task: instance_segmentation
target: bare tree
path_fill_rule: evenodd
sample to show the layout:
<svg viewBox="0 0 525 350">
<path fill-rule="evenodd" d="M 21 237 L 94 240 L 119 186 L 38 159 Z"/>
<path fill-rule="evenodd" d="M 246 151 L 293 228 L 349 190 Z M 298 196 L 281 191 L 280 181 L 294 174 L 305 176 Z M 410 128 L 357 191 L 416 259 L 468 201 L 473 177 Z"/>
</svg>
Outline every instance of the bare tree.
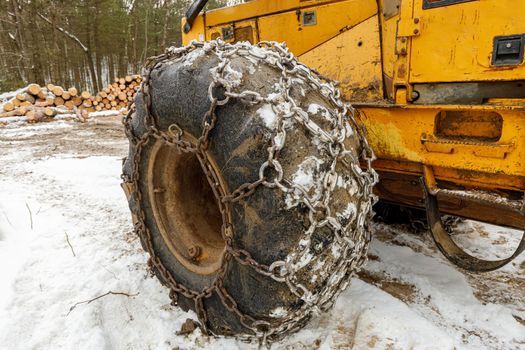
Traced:
<svg viewBox="0 0 525 350">
<path fill-rule="evenodd" d="M 80 0 L 76 1 L 56 0 L 0 0 L 0 82 L 0 91 L 12 90 L 31 82 L 71 85 L 96 92 L 109 83 L 117 75 L 121 76 L 140 72 L 143 63 L 146 58 L 162 51 L 168 46 L 180 44 L 181 36 L 180 20 L 191 0 Z M 209 8 L 223 5 L 227 0 L 210 0 Z"/>
<path fill-rule="evenodd" d="M 68 31 L 57 25 L 54 25 L 54 29 L 58 31 L 63 34 L 77 44 L 82 50 L 85 53 L 91 75 L 91 78 L 95 87 L 98 87 L 97 78 L 93 61 L 93 58 L 91 52 L 88 47 L 83 44 L 78 37 Z M 52 26 L 54 24 L 46 17 L 40 13 L 37 13 L 39 17 Z"/>
</svg>

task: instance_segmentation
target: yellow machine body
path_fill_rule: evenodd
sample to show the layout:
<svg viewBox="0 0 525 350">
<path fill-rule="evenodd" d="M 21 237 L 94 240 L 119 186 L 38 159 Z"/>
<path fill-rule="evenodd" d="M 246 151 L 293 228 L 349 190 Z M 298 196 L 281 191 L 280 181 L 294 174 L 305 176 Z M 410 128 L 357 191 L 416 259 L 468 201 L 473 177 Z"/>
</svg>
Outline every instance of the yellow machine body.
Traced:
<svg viewBox="0 0 525 350">
<path fill-rule="evenodd" d="M 210 40 L 218 38 L 228 42 L 241 41 L 283 41 L 300 61 L 339 82 L 343 95 L 358 110 L 361 121 L 367 126 L 367 136 L 377 158 L 373 166 L 380 175 L 380 183 L 375 190 L 383 200 L 411 206 L 424 206 L 423 195 L 419 179 L 430 172 L 439 187 L 450 190 L 439 195 L 441 211 L 448 213 L 519 228 L 525 227 L 523 208 L 516 210 L 496 205 L 489 200 L 472 200 L 471 196 L 454 196 L 454 191 L 488 191 L 499 196 L 500 200 L 516 203 L 522 200 L 525 189 L 525 67 L 523 59 L 525 40 L 525 22 L 520 14 L 525 13 L 525 2 L 510 0 L 255 0 L 243 4 L 202 13 L 193 21 L 191 29 L 183 35 L 184 45 L 193 40 Z"/>
</svg>

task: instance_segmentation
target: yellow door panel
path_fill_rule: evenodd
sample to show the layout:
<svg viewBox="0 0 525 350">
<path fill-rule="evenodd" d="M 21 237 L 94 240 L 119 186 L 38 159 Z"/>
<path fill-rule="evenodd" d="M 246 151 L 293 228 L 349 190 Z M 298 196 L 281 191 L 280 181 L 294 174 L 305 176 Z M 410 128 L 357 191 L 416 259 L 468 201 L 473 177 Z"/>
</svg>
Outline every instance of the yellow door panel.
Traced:
<svg viewBox="0 0 525 350">
<path fill-rule="evenodd" d="M 492 61 L 493 45 L 495 36 L 520 35 L 525 33 L 525 1 L 507 0 L 488 0 L 468 2 L 423 10 L 423 0 L 414 0 L 414 17 L 419 23 L 420 33 L 412 37 L 409 79 L 411 83 L 430 82 L 478 81 L 497 80 L 516 80 L 525 79 L 525 67 L 523 63 L 511 66 L 493 66 Z"/>
<path fill-rule="evenodd" d="M 299 60 L 305 64 L 317 70 L 323 75 L 340 82 L 340 88 L 345 98 L 349 101 L 369 101 L 369 102 L 382 100 L 383 96 L 380 41 L 378 21 L 377 16 L 373 16 L 349 30 L 300 56 Z"/>
<path fill-rule="evenodd" d="M 258 20 L 259 38 L 261 41 L 268 40 L 285 42 L 290 50 L 297 56 L 301 55 L 315 47 L 331 39 L 339 34 L 339 33 L 352 27 L 371 17 L 377 13 L 377 4 L 375 0 L 348 0 L 327 5 L 321 5 L 304 9 L 299 12 L 295 11 L 290 11 L 274 15 L 260 17 Z M 306 12 L 310 12 L 309 16 L 313 16 L 316 19 L 309 25 L 303 25 L 303 16 L 309 15 Z"/>
</svg>

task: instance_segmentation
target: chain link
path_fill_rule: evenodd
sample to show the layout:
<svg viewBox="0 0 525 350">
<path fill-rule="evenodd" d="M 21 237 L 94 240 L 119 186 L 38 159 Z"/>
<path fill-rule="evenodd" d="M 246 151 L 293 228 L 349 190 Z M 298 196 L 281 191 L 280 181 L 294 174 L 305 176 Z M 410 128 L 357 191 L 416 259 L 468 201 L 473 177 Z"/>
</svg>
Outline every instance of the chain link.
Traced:
<svg viewBox="0 0 525 350">
<path fill-rule="evenodd" d="M 284 45 L 273 42 L 262 42 L 255 46 L 245 43 L 228 44 L 218 40 L 205 43 L 195 41 L 183 48 L 169 48 L 164 54 L 148 59 L 141 89 L 145 113 L 144 121 L 147 131 L 140 138 L 133 134 L 132 121 L 136 111 L 133 104 L 123 122 L 128 137 L 134 152 L 133 165 L 131 177 L 123 175 L 123 180 L 133 188 L 132 197 L 134 204 L 135 229 L 150 256 L 149 263 L 171 290 L 170 295 L 175 304 L 179 294 L 193 300 L 203 331 L 207 332 L 207 317 L 204 300 L 216 292 L 225 308 L 237 316 L 243 326 L 251 330 L 251 334 L 238 335 L 239 339 L 250 340 L 256 338 L 263 342 L 300 329 L 309 319 L 313 310 L 326 310 L 331 307 L 338 293 L 345 289 L 349 282 L 351 272 L 357 269 L 365 262 L 370 236 L 367 226 L 375 199 L 372 188 L 379 178 L 371 166 L 374 155 L 366 140 L 364 127 L 357 119 L 353 108 L 341 100 L 340 93 L 333 83 L 297 61 Z M 157 255 L 153 246 L 152 234 L 146 224 L 146 215 L 142 206 L 141 178 L 140 166 L 145 146 L 156 140 L 184 152 L 195 153 L 218 202 L 223 223 L 220 231 L 227 246 L 214 283 L 200 291 L 192 290 L 177 282 Z M 245 183 L 230 193 L 225 193 L 219 177 L 208 158 L 209 138 L 218 121 L 216 107 L 224 105 L 233 99 L 253 105 L 267 102 L 277 116 L 277 121 L 266 161 L 260 166 L 258 179 L 251 183 Z M 298 249 L 291 251 L 284 260 L 276 261 L 268 266 L 257 262 L 248 251 L 235 248 L 233 242 L 233 227 L 230 221 L 230 204 L 246 199 L 261 186 L 282 191 L 291 197 L 288 209 L 301 205 L 307 208 L 309 225 L 301 241 L 306 243 Z M 206 53 L 214 52 L 218 59 L 218 65 L 211 70 L 212 80 L 208 88 L 209 108 L 202 118 L 202 133 L 195 144 L 183 139 L 184 131 L 176 124 L 171 125 L 166 132 L 159 130 L 152 109 L 151 74 L 161 64 L 168 61 L 184 60 L 187 54 L 200 48 Z M 236 302 L 224 286 L 227 265 L 232 259 L 275 281 L 286 284 L 292 293 L 305 302 L 300 308 L 277 320 L 269 316 L 264 319 L 257 319 L 240 310 Z M 322 188 L 313 195 L 305 188 L 284 178 L 283 168 L 279 160 L 280 151 L 285 147 L 288 127 L 292 122 L 301 125 L 315 138 L 319 139 L 320 145 L 333 159 L 322 181 Z M 313 233 L 324 226 L 332 231 L 336 242 L 345 249 L 335 266 L 330 266 L 330 276 L 319 290 L 310 291 L 298 277 L 304 260 L 310 251 Z M 280 72 L 279 84 L 280 94 L 279 99 L 251 91 L 236 91 L 225 75 L 233 57 L 245 57 L 253 61 L 277 68 Z M 359 184 L 357 197 L 362 201 L 358 211 L 355 230 L 348 232 L 330 210 L 330 200 L 338 179 L 336 168 L 338 164 L 344 166 Z M 292 85 L 298 80 L 316 88 L 331 104 L 335 113 L 330 130 L 325 130 L 311 120 L 308 113 L 301 108 L 291 96 Z M 344 142 L 349 135 L 345 123 L 351 123 L 360 141 L 360 157 L 366 166 L 364 171 L 357 165 L 352 152 L 346 149 Z M 223 89 L 225 98 L 221 101 L 213 94 L 219 88 Z M 353 186 L 349 179 L 343 186 Z"/>
</svg>

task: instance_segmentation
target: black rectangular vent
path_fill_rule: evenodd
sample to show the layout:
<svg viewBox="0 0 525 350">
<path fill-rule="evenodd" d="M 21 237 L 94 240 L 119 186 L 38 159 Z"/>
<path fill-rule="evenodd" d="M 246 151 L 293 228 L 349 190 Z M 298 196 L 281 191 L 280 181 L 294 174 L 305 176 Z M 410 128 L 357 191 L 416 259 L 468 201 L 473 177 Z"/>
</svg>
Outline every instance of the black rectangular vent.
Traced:
<svg viewBox="0 0 525 350">
<path fill-rule="evenodd" d="M 423 9 L 430 9 L 450 5 L 468 2 L 473 1 L 477 1 L 475 0 L 424 0 L 423 3 Z"/>
<path fill-rule="evenodd" d="M 513 65 L 517 65 L 523 63 L 524 53 L 525 35 L 511 35 L 509 36 L 499 36 L 494 38 L 492 61 L 492 64 L 498 66 Z"/>
</svg>

